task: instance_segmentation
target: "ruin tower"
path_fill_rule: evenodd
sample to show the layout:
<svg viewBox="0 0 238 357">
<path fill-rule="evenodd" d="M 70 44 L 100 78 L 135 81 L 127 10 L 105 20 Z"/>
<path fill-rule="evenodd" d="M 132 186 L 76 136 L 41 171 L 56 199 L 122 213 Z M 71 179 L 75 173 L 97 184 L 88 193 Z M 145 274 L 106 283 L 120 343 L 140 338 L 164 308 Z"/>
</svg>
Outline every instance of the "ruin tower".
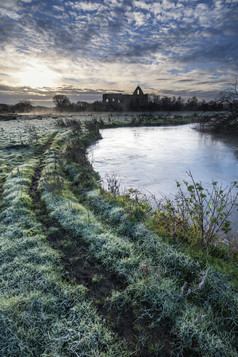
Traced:
<svg viewBox="0 0 238 357">
<path fill-rule="evenodd" d="M 141 88 L 139 87 L 141 86 L 137 86 L 137 87 L 133 93 L 133 96 L 143 96 L 144 94 Z"/>
</svg>

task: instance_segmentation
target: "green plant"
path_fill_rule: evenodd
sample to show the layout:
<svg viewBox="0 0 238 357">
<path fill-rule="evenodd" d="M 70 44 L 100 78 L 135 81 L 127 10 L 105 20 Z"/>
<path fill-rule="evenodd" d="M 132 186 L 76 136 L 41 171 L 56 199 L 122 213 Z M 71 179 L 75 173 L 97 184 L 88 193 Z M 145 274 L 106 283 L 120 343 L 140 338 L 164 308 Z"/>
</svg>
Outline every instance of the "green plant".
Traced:
<svg viewBox="0 0 238 357">
<path fill-rule="evenodd" d="M 45 186 L 46 186 L 48 190 L 54 194 L 60 194 L 62 191 L 64 186 L 64 182 L 62 178 L 56 173 L 48 173 L 46 172 L 42 178 L 41 180 L 44 185 Z"/>
<path fill-rule="evenodd" d="M 61 118 L 58 118 L 56 122 L 56 127 L 62 128 L 66 128 L 67 127 L 71 128 L 72 133 L 77 135 L 82 133 L 82 128 L 81 121 L 74 119 L 69 119 L 65 120 Z"/>
<path fill-rule="evenodd" d="M 83 167 L 89 163 L 86 156 L 86 148 L 84 144 L 80 138 L 79 137 L 71 139 L 67 146 L 65 151 L 62 156 L 63 156 L 63 158 L 69 161 L 72 161 L 79 164 Z"/>
<path fill-rule="evenodd" d="M 115 198 L 115 196 L 119 196 L 120 192 L 120 181 L 118 177 L 114 174 L 110 175 L 111 176 L 107 175 L 106 177 L 107 187 L 108 192 L 112 194 Z"/>
<path fill-rule="evenodd" d="M 191 172 L 187 172 L 191 182 L 184 181 L 186 191 L 184 191 L 180 183 L 176 182 L 178 190 L 174 200 L 166 198 L 159 202 L 158 209 L 154 216 L 155 222 L 164 229 L 164 233 L 169 233 L 173 236 L 180 237 L 187 240 L 192 244 L 198 243 L 203 245 L 207 251 L 211 250 L 217 243 L 229 244 L 229 233 L 231 229 L 231 222 L 229 218 L 233 210 L 237 206 L 238 192 L 233 193 L 238 187 L 237 182 L 233 182 L 229 187 L 224 188 L 215 181 L 212 181 L 212 189 L 204 188 L 200 182 L 195 182 Z"/>
<path fill-rule="evenodd" d="M 127 214 L 128 214 L 131 219 L 140 220 L 144 219 L 152 210 L 151 204 L 150 203 L 146 196 L 147 195 L 143 195 L 136 189 L 130 188 L 124 195 L 120 196 L 119 200 L 121 201 Z"/>
<path fill-rule="evenodd" d="M 100 125 L 96 118 L 93 119 L 85 121 L 85 123 L 84 124 L 86 129 L 89 134 L 89 135 L 94 136 L 100 135 L 99 134 L 99 129 Z"/>
</svg>

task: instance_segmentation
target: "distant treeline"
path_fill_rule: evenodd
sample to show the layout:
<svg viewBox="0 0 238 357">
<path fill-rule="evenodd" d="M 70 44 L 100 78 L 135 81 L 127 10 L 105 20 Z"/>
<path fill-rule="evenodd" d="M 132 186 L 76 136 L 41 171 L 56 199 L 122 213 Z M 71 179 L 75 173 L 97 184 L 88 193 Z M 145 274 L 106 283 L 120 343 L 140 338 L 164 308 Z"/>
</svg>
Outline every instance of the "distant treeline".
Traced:
<svg viewBox="0 0 238 357">
<path fill-rule="evenodd" d="M 212 100 L 212 101 L 207 102 L 204 100 L 200 101 L 194 96 L 186 100 L 181 97 L 173 97 L 154 95 L 150 95 L 148 103 L 142 107 L 130 107 L 126 108 L 126 110 L 131 110 L 135 111 L 139 110 L 154 111 L 220 111 L 228 109 L 223 103 Z M 57 95 L 53 97 L 53 101 L 59 111 L 68 111 L 72 112 L 77 111 L 116 111 L 125 110 L 124 106 L 120 106 L 120 104 L 116 103 L 108 103 L 97 101 L 93 103 L 81 102 L 74 103 L 70 101 L 68 97 L 64 95 Z"/>
<path fill-rule="evenodd" d="M 194 96 L 186 100 L 181 97 L 173 97 L 154 95 L 150 95 L 149 98 L 148 104 L 142 107 L 129 107 L 125 109 L 129 111 L 221 111 L 229 109 L 227 105 L 221 102 L 213 100 L 207 102 L 204 100 L 200 101 Z M 117 103 L 104 103 L 100 101 L 95 101 L 94 103 L 90 103 L 79 101 L 75 103 L 71 102 L 67 96 L 63 95 L 56 95 L 52 98 L 55 105 L 55 110 L 61 112 L 71 112 L 94 111 L 98 112 L 111 111 L 121 111 L 126 110 Z M 33 111 L 40 111 L 49 110 L 49 108 L 43 107 L 34 107 L 31 102 L 26 100 L 23 100 L 14 105 L 0 104 L 0 113 L 29 113 Z"/>
<path fill-rule="evenodd" d="M 197 97 L 195 96 L 186 100 L 181 97 L 180 96 L 176 98 L 175 96 L 172 97 L 155 95 L 151 95 L 150 98 L 149 107 L 151 110 L 174 111 L 218 111 L 225 110 L 223 103 L 213 100 L 206 102 L 205 100 L 199 101 Z"/>
<path fill-rule="evenodd" d="M 20 101 L 16 104 L 12 105 L 4 104 L 0 104 L 0 113 L 18 113 L 22 112 L 27 113 L 32 111 L 34 107 L 33 106 L 30 101 L 25 100 L 21 100 L 23 101 Z"/>
</svg>

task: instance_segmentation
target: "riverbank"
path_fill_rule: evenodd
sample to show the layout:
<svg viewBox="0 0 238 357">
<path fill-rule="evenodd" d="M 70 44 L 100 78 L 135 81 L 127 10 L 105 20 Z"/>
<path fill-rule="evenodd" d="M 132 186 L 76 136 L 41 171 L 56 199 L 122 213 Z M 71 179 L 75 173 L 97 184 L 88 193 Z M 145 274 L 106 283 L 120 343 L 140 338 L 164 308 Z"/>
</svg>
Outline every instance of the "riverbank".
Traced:
<svg viewBox="0 0 238 357">
<path fill-rule="evenodd" d="M 180 244 L 172 243 L 148 228 L 145 212 L 130 213 L 134 203 L 128 199 L 129 210 L 117 197 L 102 191 L 98 183 L 99 177 L 93 170 L 85 154 L 89 144 L 100 138 L 98 125 L 93 121 L 83 126 L 72 121 L 52 128 L 47 133 L 41 128 L 32 132 L 17 133 L 14 139 L 7 134 L 2 138 L 1 181 L 1 232 L 2 276 L 1 285 L 2 297 L 0 301 L 2 313 L 0 323 L 1 332 L 0 347 L 4 356 L 27 355 L 95 356 L 169 356 L 175 354 L 194 356 L 236 356 L 237 336 L 233 333 L 237 323 L 237 290 L 229 275 L 217 270 L 211 261 L 202 262 L 181 249 Z"/>
<path fill-rule="evenodd" d="M 232 111 L 234 112 L 230 112 L 219 114 L 215 114 L 211 116 L 205 116 L 200 119 L 197 125 L 197 129 L 203 132 L 214 134 L 230 136 L 236 136 L 237 138 L 238 132 L 238 112 L 236 111 Z"/>
</svg>

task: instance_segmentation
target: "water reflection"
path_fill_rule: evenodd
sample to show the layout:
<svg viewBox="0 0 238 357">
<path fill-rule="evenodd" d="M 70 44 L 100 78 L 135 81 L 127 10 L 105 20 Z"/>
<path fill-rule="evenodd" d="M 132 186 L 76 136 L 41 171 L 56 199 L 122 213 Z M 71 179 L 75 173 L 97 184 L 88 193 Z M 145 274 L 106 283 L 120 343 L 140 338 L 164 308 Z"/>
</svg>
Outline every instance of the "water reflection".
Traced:
<svg viewBox="0 0 238 357">
<path fill-rule="evenodd" d="M 189 125 L 184 126 L 124 128 L 112 129 L 106 129 L 101 131 L 103 139 L 91 147 L 92 154 L 92 160 L 95 170 L 99 172 L 102 178 L 113 173 L 119 176 L 121 180 L 121 188 L 137 188 L 145 193 L 149 192 L 157 196 L 164 194 L 171 197 L 176 191 L 176 180 L 181 182 L 187 178 L 186 171 L 190 170 L 196 181 L 202 181 L 203 185 L 210 186 L 212 179 L 217 181 L 226 185 L 233 181 L 238 180 L 238 162 L 237 158 L 238 146 L 237 140 L 232 142 L 227 139 L 215 138 L 207 134 L 202 134 L 195 130 Z"/>
</svg>

